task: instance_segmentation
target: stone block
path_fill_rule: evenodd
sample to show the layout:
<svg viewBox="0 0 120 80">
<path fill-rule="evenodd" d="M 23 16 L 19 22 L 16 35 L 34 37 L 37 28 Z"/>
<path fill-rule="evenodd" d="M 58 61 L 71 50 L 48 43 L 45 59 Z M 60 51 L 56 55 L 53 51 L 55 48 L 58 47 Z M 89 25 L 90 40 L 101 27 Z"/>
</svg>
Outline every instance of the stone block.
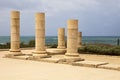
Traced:
<svg viewBox="0 0 120 80">
<path fill-rule="evenodd" d="M 82 61 L 80 62 L 75 62 L 71 65 L 81 66 L 90 67 L 98 68 L 97 67 L 101 65 L 105 65 L 109 63 L 105 62 L 101 62 L 97 61 Z"/>
<path fill-rule="evenodd" d="M 55 58 L 44 58 L 39 61 L 41 61 L 45 62 L 58 63 L 65 62 L 65 59 Z"/>
<path fill-rule="evenodd" d="M 67 49 L 61 49 L 53 48 L 49 48 L 51 49 L 46 49 L 47 53 L 51 55 L 56 55 L 61 54 L 65 54 L 66 50 Z"/>
<path fill-rule="evenodd" d="M 97 67 L 100 68 L 113 70 L 116 70 L 120 71 L 120 64 L 108 64 L 106 65 L 101 65 Z"/>
</svg>

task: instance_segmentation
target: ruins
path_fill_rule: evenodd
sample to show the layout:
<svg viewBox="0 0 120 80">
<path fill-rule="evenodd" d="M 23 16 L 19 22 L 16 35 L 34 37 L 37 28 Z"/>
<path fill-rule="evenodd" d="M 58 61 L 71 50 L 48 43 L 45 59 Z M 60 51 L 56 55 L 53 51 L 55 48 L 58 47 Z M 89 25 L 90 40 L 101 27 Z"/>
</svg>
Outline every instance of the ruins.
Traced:
<svg viewBox="0 0 120 80">
<path fill-rule="evenodd" d="M 35 28 L 36 31 L 35 36 L 35 50 L 33 52 L 33 56 L 47 56 L 45 45 L 45 13 L 36 13 L 35 18 L 35 23 L 36 21 Z"/>
<path fill-rule="evenodd" d="M 63 55 L 65 56 L 58 58 L 60 59 L 57 59 L 57 62 L 68 62 L 66 61 L 70 62 L 84 60 L 80 58 L 78 51 L 78 20 L 73 20 L 75 19 L 68 20 L 67 25 L 67 48 L 66 50 L 65 41 L 65 29 L 63 28 L 59 28 L 58 31 L 58 44 L 57 48 L 49 48 L 51 49 L 47 48 L 46 50 L 45 43 L 45 13 L 39 12 L 41 13 L 36 13 L 35 16 L 35 49 L 29 54 L 31 55 L 25 54 L 27 53 L 22 53 L 20 49 L 20 15 L 19 11 L 12 11 L 11 18 L 11 47 L 10 52 L 15 52 L 12 54 L 12 53 L 8 56 L 6 57 L 11 57 L 11 54 L 12 56 L 12 57 L 16 58 L 17 57 L 21 58 L 22 56 L 22 58 L 35 60 L 37 59 L 46 58 L 51 60 L 52 58 L 49 57 L 52 57 L 50 53 L 54 53 L 54 55 L 61 54 L 59 55 Z M 56 59 L 52 59 L 54 60 L 56 60 Z M 16 54 L 18 55 L 15 55 Z"/>
<path fill-rule="evenodd" d="M 20 45 L 20 12 L 18 11 L 12 11 L 11 14 L 11 24 L 10 22 L 11 26 L 11 45 L 10 54 L 15 54 L 13 55 L 17 54 L 15 55 L 20 54 L 21 54 Z"/>
<path fill-rule="evenodd" d="M 67 53 L 65 54 L 66 56 L 79 57 L 77 44 L 79 43 L 77 43 L 78 41 L 77 37 L 78 39 L 78 20 L 68 20 L 67 25 L 67 30 L 68 28 L 67 35 Z"/>
<path fill-rule="evenodd" d="M 74 19 L 71 19 L 67 21 L 67 46 L 66 48 L 65 41 L 65 29 L 63 28 L 59 28 L 58 31 L 58 44 L 57 48 L 46 48 L 45 43 L 45 13 L 36 13 L 35 18 L 35 49 L 27 50 L 27 51 L 20 49 L 20 12 L 18 11 L 12 11 L 11 14 L 11 46 L 9 51 L 7 51 L 4 57 L 11 58 L 27 60 L 32 60 L 46 62 L 58 63 L 74 65 L 75 66 L 84 66 L 89 67 L 100 68 L 116 70 L 120 71 L 120 69 L 119 64 L 117 67 L 113 65 L 111 67 L 111 63 L 110 66 L 108 62 L 90 61 L 89 61 L 82 59 L 81 60 L 80 54 L 78 52 L 78 48 L 81 48 L 82 46 L 82 32 L 78 32 L 78 20 Z"/>
<path fill-rule="evenodd" d="M 58 31 L 58 47 L 56 48 L 61 49 L 67 48 L 65 46 L 65 29 L 63 28 L 59 28 Z"/>
<path fill-rule="evenodd" d="M 78 32 L 78 48 L 82 47 L 82 32 Z"/>
</svg>

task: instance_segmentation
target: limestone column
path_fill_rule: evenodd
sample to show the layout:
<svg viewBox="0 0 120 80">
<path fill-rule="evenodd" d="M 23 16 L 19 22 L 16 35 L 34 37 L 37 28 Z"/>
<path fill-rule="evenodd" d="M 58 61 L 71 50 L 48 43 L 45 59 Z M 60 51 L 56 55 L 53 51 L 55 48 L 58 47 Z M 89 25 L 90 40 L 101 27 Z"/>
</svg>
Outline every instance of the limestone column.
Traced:
<svg viewBox="0 0 120 80">
<path fill-rule="evenodd" d="M 78 20 L 68 20 L 67 25 L 67 31 L 68 29 L 67 34 L 67 53 L 64 55 L 68 56 L 77 57 L 79 56 L 78 51 Z"/>
<path fill-rule="evenodd" d="M 21 52 L 20 47 L 20 12 L 18 11 L 12 11 L 11 14 L 11 24 L 10 22 L 11 26 L 11 47 L 10 52 Z"/>
<path fill-rule="evenodd" d="M 78 32 L 78 48 L 82 46 L 82 32 Z"/>
<path fill-rule="evenodd" d="M 58 31 L 58 47 L 56 48 L 61 49 L 65 49 L 65 29 L 63 28 L 59 28 Z"/>
<path fill-rule="evenodd" d="M 37 13 L 35 16 L 35 23 L 36 21 L 35 26 L 35 31 L 36 29 L 35 38 L 35 51 L 32 53 L 34 53 L 33 56 L 35 56 L 48 55 L 46 54 L 45 43 L 45 13 Z"/>
</svg>

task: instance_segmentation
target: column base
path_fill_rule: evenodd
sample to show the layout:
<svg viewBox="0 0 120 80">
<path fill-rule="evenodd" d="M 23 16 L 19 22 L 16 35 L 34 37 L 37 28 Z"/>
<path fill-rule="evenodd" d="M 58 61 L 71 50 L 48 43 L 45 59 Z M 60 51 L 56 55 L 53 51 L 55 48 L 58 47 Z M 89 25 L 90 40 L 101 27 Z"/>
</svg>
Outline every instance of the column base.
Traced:
<svg viewBox="0 0 120 80">
<path fill-rule="evenodd" d="M 47 54 L 47 52 L 45 51 L 36 51 L 36 50 L 31 53 L 36 54 Z"/>
<path fill-rule="evenodd" d="M 79 57 L 79 53 L 65 53 L 65 56 L 74 57 Z"/>
<path fill-rule="evenodd" d="M 73 57 L 69 56 L 66 56 L 65 54 L 64 59 L 65 59 L 67 64 L 73 64 L 71 63 L 79 61 L 83 61 L 85 60 L 79 57 L 81 56 L 75 57 L 71 56 Z"/>
<path fill-rule="evenodd" d="M 21 50 L 19 49 L 9 49 L 10 52 L 21 52 Z"/>
<path fill-rule="evenodd" d="M 32 54 L 33 52 L 32 56 L 36 58 L 48 58 L 49 55 L 48 55 L 46 51 L 33 51 Z"/>
<path fill-rule="evenodd" d="M 59 46 L 61 47 L 58 46 L 57 48 L 60 49 L 66 49 L 66 47 L 62 46 L 64 47 Z"/>
<path fill-rule="evenodd" d="M 47 53 L 51 55 L 56 55 L 65 54 L 66 53 L 66 49 L 62 49 L 54 48 L 50 48 L 46 49 Z"/>
<path fill-rule="evenodd" d="M 22 55 L 22 52 L 20 50 L 19 52 L 17 51 L 18 52 L 13 51 L 15 52 L 11 51 L 9 52 L 6 54 L 5 53 L 5 57 L 10 57 Z"/>
</svg>

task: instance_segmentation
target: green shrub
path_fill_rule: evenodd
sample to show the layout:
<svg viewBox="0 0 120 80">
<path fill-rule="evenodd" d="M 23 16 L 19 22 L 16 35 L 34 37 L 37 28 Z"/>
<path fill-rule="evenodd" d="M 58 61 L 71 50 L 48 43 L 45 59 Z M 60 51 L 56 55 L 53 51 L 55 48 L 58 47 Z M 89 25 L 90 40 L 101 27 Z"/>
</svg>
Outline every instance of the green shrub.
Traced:
<svg viewBox="0 0 120 80">
<path fill-rule="evenodd" d="M 35 40 L 31 40 L 27 43 L 29 44 L 27 44 L 23 42 L 20 43 L 20 48 L 21 48 L 34 47 L 35 47 Z M 10 48 L 10 43 L 8 42 L 5 44 L 0 44 L 0 49 L 6 49 Z"/>
<path fill-rule="evenodd" d="M 101 45 L 86 45 L 83 47 L 78 49 L 79 54 L 81 52 L 83 52 L 93 54 L 107 55 L 120 55 L 120 46 L 115 46 Z"/>
<path fill-rule="evenodd" d="M 10 48 L 10 43 L 8 42 L 5 44 L 0 44 L 0 49 L 6 49 Z"/>
<path fill-rule="evenodd" d="M 50 48 L 57 48 L 58 45 L 56 44 L 49 44 L 45 45 L 48 46 Z"/>
<path fill-rule="evenodd" d="M 30 42 L 29 40 L 28 46 L 31 47 L 35 47 L 35 40 L 31 40 Z"/>
</svg>

